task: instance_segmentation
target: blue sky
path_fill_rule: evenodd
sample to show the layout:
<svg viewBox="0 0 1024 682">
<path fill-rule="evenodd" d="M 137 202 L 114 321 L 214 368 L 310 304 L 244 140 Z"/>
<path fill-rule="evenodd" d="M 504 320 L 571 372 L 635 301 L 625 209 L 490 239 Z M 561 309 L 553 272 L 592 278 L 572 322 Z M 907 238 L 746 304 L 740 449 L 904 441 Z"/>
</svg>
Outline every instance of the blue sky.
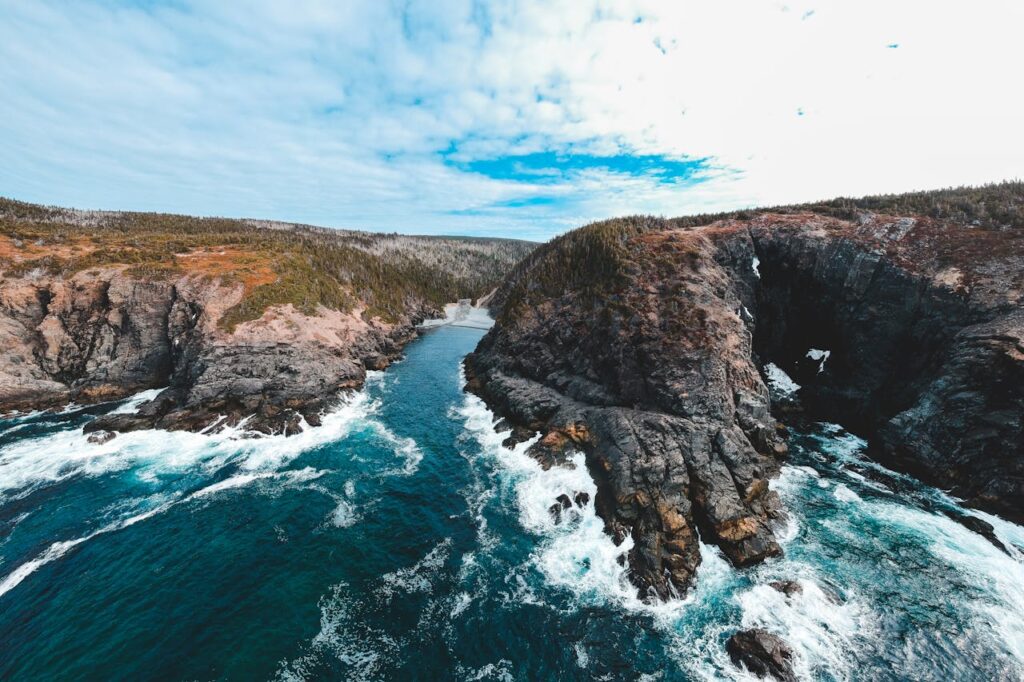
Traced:
<svg viewBox="0 0 1024 682">
<path fill-rule="evenodd" d="M 317 2 L 0 1 L 0 195 L 46 204 L 266 218 L 372 230 L 514 236 L 539 240 L 592 220 L 633 213 L 673 215 L 852 194 L 906 190 L 1019 177 L 1024 166 L 1024 98 L 1010 85 L 1024 52 L 1016 35 L 1024 17 L 1019 1 L 831 2 L 596 0 L 437 0 Z"/>
</svg>

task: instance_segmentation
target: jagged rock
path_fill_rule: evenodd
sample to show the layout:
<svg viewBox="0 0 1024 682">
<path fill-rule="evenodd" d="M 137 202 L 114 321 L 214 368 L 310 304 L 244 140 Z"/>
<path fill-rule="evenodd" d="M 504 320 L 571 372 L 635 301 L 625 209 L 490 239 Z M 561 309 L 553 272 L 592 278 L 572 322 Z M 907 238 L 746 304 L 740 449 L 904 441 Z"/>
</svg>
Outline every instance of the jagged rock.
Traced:
<svg viewBox="0 0 1024 682">
<path fill-rule="evenodd" d="M 99 444 L 104 444 L 114 439 L 117 434 L 111 431 L 98 431 L 94 433 L 91 433 L 87 439 L 88 443 Z"/>
<path fill-rule="evenodd" d="M 870 214 L 857 223 L 806 215 L 763 216 L 745 224 L 762 264 L 756 299 L 755 353 L 785 369 L 801 386 L 802 405 L 812 419 L 835 421 L 868 438 L 874 455 L 890 466 L 907 471 L 978 506 L 1019 521 L 1024 518 L 1024 254 L 1024 230 L 979 229 L 923 217 L 902 225 L 899 239 L 892 240 L 894 219 Z M 811 348 L 831 351 L 823 370 L 802 361 Z"/>
<path fill-rule="evenodd" d="M 530 452 L 547 464 L 558 464 L 557 452 L 582 451 L 598 489 L 595 505 L 610 534 L 619 542 L 629 533 L 635 543 L 629 554 L 630 576 L 645 598 L 667 598 L 687 591 L 700 560 L 698 529 L 705 540 L 717 544 L 736 566 L 745 566 L 782 553 L 768 522 L 780 505 L 766 482 L 778 469 L 775 457 L 781 448 L 765 387 L 751 358 L 750 333 L 735 312 L 742 300 L 726 269 L 716 262 L 714 245 L 700 234 L 672 231 L 649 234 L 628 245 L 631 262 L 651 261 L 653 270 L 636 269 L 594 298 L 615 303 L 602 309 L 576 291 L 531 309 L 514 321 L 502 319 L 466 360 L 468 388 L 480 394 L 505 420 L 544 433 Z"/>
<path fill-rule="evenodd" d="M 564 493 L 558 495 L 555 503 L 550 506 L 548 511 L 556 524 L 561 523 L 564 511 L 570 509 L 572 506 L 572 502 L 568 496 Z"/>
<path fill-rule="evenodd" d="M 373 370 L 378 371 L 386 369 L 390 363 L 389 359 L 385 355 L 378 353 L 371 353 L 361 358 L 361 363 L 366 370 Z"/>
<path fill-rule="evenodd" d="M 395 323 L 367 322 L 356 315 L 323 310 L 319 317 L 308 317 L 287 306 L 229 332 L 218 327 L 219 316 L 239 299 L 242 290 L 186 277 L 175 280 L 146 281 L 116 269 L 96 269 L 71 275 L 0 280 L 0 340 L 5 350 L 0 362 L 0 411 L 42 409 L 73 401 L 84 403 L 119 399 L 148 388 L 168 387 L 134 414 L 104 414 L 85 426 L 86 433 L 154 428 L 197 430 L 235 426 L 245 419 L 249 430 L 267 433 L 296 433 L 306 424 L 319 423 L 319 415 L 345 390 L 360 387 L 365 379 L 364 361 L 377 368 L 397 358 L 404 344 L 417 336 L 413 325 L 431 311 L 428 305 L 410 302 L 408 317 Z"/>
<path fill-rule="evenodd" d="M 439 296 L 460 297 L 471 291 L 484 292 L 534 246 L 530 242 L 373 234 L 258 221 L 210 220 L 168 215 L 85 211 L 38 206 L 0 198 L 0 413 L 61 406 L 71 400 L 81 404 L 117 399 L 151 387 L 168 389 L 136 414 L 101 417 L 90 429 L 185 429 L 228 428 L 246 420 L 247 430 L 288 434 L 314 422 L 340 393 L 361 386 L 367 370 L 380 370 L 399 357 L 403 346 L 418 335 L 423 318 L 441 316 Z M 44 235 L 31 246 L 23 233 Z"/>
<path fill-rule="evenodd" d="M 589 503 L 590 495 L 586 492 L 580 491 L 575 494 L 573 499 L 576 505 L 581 508 L 585 507 Z"/>
<path fill-rule="evenodd" d="M 779 637 L 762 629 L 754 629 L 735 632 L 726 642 L 726 650 L 735 665 L 744 667 L 752 673 L 761 678 L 768 677 L 784 682 L 795 682 L 796 677 L 792 667 L 792 652 L 788 645 Z"/>
</svg>

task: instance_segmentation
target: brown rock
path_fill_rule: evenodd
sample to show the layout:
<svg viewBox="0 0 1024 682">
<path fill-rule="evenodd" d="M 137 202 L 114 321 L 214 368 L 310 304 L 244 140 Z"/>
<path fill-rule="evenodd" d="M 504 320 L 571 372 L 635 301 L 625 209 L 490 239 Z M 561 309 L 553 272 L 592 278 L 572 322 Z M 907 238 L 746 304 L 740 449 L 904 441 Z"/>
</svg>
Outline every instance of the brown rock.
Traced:
<svg viewBox="0 0 1024 682">
<path fill-rule="evenodd" d="M 769 677 L 784 682 L 795 682 L 796 677 L 792 668 L 792 651 L 780 637 L 761 629 L 753 629 L 734 633 L 726 642 L 726 650 L 735 665 L 742 666 L 759 677 Z"/>
</svg>

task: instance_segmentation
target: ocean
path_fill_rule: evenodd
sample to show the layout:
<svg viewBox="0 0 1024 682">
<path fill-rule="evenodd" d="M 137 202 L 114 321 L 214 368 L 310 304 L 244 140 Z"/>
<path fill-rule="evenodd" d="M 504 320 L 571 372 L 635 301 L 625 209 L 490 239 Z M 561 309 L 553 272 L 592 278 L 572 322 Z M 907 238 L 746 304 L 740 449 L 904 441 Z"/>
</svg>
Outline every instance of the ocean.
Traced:
<svg viewBox="0 0 1024 682">
<path fill-rule="evenodd" d="M 750 569 L 734 570 L 714 547 L 704 546 L 696 587 L 686 598 L 653 605 L 638 601 L 619 560 L 631 541 L 615 547 L 594 511 L 595 487 L 578 455 L 576 468 L 544 471 L 519 448 L 504 449 L 485 404 L 462 391 L 461 359 L 478 343 L 482 330 L 447 326 L 430 330 L 408 347 L 405 359 L 371 378 L 316 427 L 290 437 L 244 438 L 244 428 L 213 434 L 146 431 L 122 434 L 106 444 L 89 444 L 80 428 L 99 413 L 135 410 L 153 391 L 119 403 L 0 420 L 0 680 L 690 680 L 755 679 L 731 665 L 724 640 L 738 628 L 762 627 L 781 635 L 793 648 L 798 676 L 815 680 L 1024 680 L 1024 528 L 960 506 L 951 496 L 868 460 L 864 442 L 835 425 L 819 424 L 791 434 L 791 457 L 773 484 L 791 513 L 777 530 L 786 556 Z M 560 493 L 588 492 L 591 500 L 556 523 L 547 510 Z M 973 514 L 991 523 L 1005 551 L 949 517 L 948 512 Z M 803 590 L 789 597 L 768 585 L 775 580 L 797 580 Z"/>
</svg>

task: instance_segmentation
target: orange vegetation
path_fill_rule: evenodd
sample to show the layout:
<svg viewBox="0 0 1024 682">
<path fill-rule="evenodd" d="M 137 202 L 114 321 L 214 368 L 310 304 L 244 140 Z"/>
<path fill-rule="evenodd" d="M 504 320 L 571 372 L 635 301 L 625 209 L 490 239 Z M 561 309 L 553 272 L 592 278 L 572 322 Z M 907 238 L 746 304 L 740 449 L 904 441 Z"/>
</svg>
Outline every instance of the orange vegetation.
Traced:
<svg viewBox="0 0 1024 682">
<path fill-rule="evenodd" d="M 78 238 L 73 240 L 66 240 L 60 243 L 45 243 L 47 242 L 17 240 L 8 236 L 0 235 L 0 260 L 15 263 L 47 257 L 62 259 L 69 259 L 84 256 L 94 252 L 98 247 L 87 237 Z"/>
<path fill-rule="evenodd" d="M 176 254 L 176 264 L 187 273 L 213 278 L 220 278 L 226 281 L 242 282 L 246 293 L 261 285 L 274 283 L 279 279 L 273 268 L 270 254 L 262 251 L 247 251 L 227 246 L 219 247 L 215 247 L 195 249 L 185 253 Z"/>
</svg>

